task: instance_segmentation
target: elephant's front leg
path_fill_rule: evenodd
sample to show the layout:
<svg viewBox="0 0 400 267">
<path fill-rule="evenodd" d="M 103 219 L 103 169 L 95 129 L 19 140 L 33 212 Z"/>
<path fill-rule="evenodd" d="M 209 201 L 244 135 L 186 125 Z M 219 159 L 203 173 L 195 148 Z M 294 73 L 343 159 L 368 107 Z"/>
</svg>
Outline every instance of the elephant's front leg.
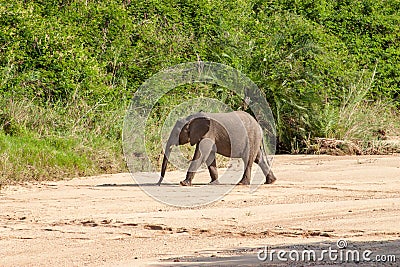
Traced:
<svg viewBox="0 0 400 267">
<path fill-rule="evenodd" d="M 215 146 L 213 141 L 209 139 L 202 139 L 196 146 L 195 152 L 192 160 L 189 167 L 186 177 L 187 178 L 179 183 L 183 186 L 191 186 L 192 184 L 192 180 L 195 174 L 195 173 L 200 167 L 202 163 L 209 159 Z"/>
<path fill-rule="evenodd" d="M 186 175 L 186 179 L 180 182 L 180 185 L 185 186 L 191 186 L 192 184 L 192 180 L 195 174 L 195 173 L 200 166 L 201 164 L 201 159 L 200 161 L 201 156 L 201 153 L 199 148 L 199 144 L 197 144 L 195 150 L 195 152 Z"/>
</svg>

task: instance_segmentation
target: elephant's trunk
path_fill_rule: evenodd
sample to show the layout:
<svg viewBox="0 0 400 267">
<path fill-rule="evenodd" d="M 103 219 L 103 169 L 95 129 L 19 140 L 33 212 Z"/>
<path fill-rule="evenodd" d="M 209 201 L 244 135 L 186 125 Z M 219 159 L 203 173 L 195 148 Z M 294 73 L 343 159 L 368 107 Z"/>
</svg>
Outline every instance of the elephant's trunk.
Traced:
<svg viewBox="0 0 400 267">
<path fill-rule="evenodd" d="M 172 148 L 170 144 L 168 143 L 166 147 L 162 164 L 160 178 L 157 184 L 157 185 L 161 185 L 162 181 L 163 181 L 164 177 L 167 167 L 168 162 L 168 158 L 170 154 Z"/>
<path fill-rule="evenodd" d="M 161 173 L 158 185 L 160 185 L 164 178 L 165 173 L 167 168 L 168 160 L 173 146 L 177 146 L 183 144 L 181 139 L 181 131 L 184 124 L 184 122 L 178 121 L 175 125 L 171 132 L 166 145 L 161 169 Z M 185 140 L 184 137 L 183 140 Z"/>
</svg>

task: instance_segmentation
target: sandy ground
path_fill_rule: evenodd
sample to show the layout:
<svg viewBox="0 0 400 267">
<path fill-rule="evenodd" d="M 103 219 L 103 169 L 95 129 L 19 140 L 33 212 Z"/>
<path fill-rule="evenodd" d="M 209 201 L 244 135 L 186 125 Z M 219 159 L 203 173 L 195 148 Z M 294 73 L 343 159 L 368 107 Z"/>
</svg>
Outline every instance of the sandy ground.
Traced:
<svg viewBox="0 0 400 267">
<path fill-rule="evenodd" d="M 344 255 L 358 251 L 361 259 L 348 258 L 347 264 L 374 265 L 378 264 L 400 266 L 400 156 L 363 156 L 357 157 L 301 156 L 275 156 L 273 168 L 278 180 L 274 185 L 263 185 L 250 195 L 248 186 L 237 186 L 220 200 L 208 205 L 191 208 L 180 208 L 160 203 L 149 196 L 135 183 L 129 174 L 109 175 L 7 187 L 0 191 L 0 266 L 212 266 L 286 266 L 308 266 L 335 265 L 346 261 Z M 160 190 L 180 190 L 179 185 L 166 185 L 160 186 Z M 196 175 L 194 182 L 209 179 L 206 172 Z M 178 181 L 185 176 L 181 171 L 168 174 Z M 300 257 L 304 251 L 315 251 L 315 255 L 310 259 Z M 337 240 L 343 243 L 347 241 L 347 246 L 339 250 Z M 321 252 L 336 249 L 330 256 Z M 366 259 L 361 257 L 366 250 Z M 201 188 L 201 184 L 193 188 Z M 278 251 L 282 251 L 278 259 Z"/>
</svg>

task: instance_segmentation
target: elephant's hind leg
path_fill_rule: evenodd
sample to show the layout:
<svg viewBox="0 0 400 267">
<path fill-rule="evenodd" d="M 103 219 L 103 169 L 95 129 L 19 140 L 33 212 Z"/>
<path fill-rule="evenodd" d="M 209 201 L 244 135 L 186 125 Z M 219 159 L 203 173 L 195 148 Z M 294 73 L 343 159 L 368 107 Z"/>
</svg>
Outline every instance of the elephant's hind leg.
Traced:
<svg viewBox="0 0 400 267">
<path fill-rule="evenodd" d="M 243 160 L 245 165 L 245 169 L 241 180 L 240 180 L 238 184 L 241 185 L 249 185 L 251 180 L 251 177 L 252 165 L 254 161 L 254 157 L 250 159 L 244 158 Z"/>
<path fill-rule="evenodd" d="M 241 180 L 239 181 L 238 185 L 249 185 L 251 180 L 251 169 L 252 169 L 251 165 L 248 165 L 245 169 L 244 173 Z"/>
<path fill-rule="evenodd" d="M 262 170 L 266 178 L 266 180 L 265 184 L 271 184 L 275 182 L 276 180 L 276 178 L 273 173 L 271 169 L 271 165 L 266 156 L 261 149 L 260 149 L 257 154 L 255 161 L 260 167 Z"/>
<path fill-rule="evenodd" d="M 216 163 L 215 153 L 214 155 L 214 158 L 211 164 L 207 164 L 208 166 L 209 173 L 211 178 L 211 180 L 210 184 L 219 184 L 218 177 L 218 173 Z"/>
</svg>

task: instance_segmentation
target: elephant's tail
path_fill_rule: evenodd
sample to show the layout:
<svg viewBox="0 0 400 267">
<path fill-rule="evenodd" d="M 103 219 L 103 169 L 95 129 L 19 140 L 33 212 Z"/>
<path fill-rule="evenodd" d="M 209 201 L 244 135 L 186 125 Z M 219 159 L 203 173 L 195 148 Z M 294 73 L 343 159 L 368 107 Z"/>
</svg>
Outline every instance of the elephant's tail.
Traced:
<svg viewBox="0 0 400 267">
<path fill-rule="evenodd" d="M 262 157 L 265 157 L 266 163 L 267 161 L 268 166 L 270 166 L 270 160 L 268 159 L 268 155 L 266 150 L 265 147 L 264 141 L 265 141 L 264 135 L 262 133 L 261 144 L 260 148 L 262 153 Z"/>
</svg>

